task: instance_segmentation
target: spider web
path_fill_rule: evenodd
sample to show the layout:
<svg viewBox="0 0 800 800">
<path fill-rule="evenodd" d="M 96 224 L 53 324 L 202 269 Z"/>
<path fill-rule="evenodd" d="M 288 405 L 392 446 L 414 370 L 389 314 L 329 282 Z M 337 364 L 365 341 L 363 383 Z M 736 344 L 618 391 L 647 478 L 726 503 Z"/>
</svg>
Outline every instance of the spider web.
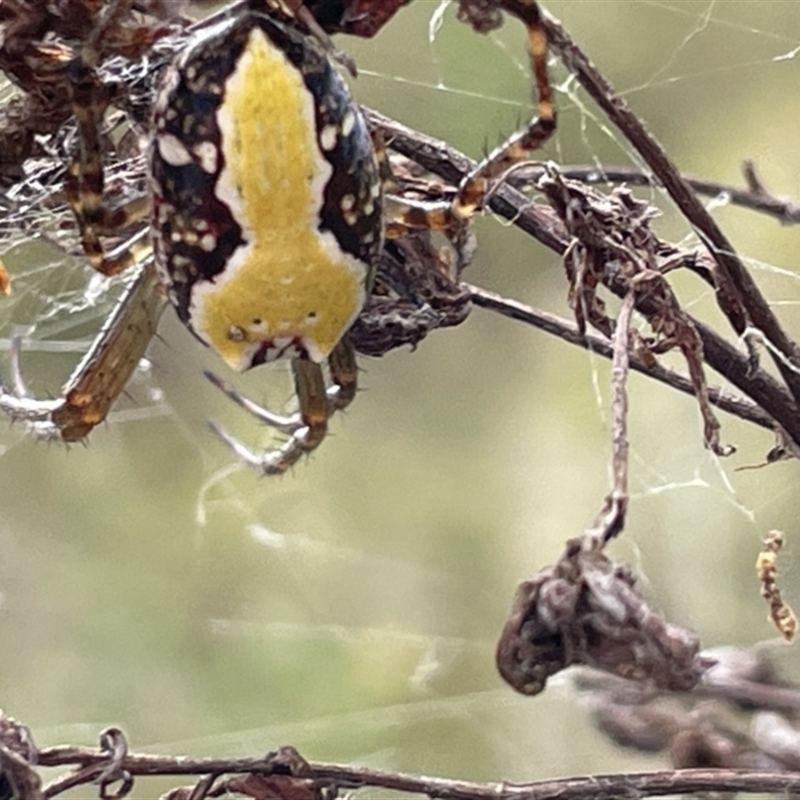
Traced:
<svg viewBox="0 0 800 800">
<path fill-rule="evenodd" d="M 152 355 L 158 372 L 123 407 L 163 412 L 156 390 L 166 392 L 180 456 L 203 464 L 190 474 L 144 430 L 147 421 L 124 427 L 115 420 L 92 436 L 92 455 L 101 460 L 120 427 L 137 431 L 145 448 L 131 460 L 160 461 L 180 511 L 162 511 L 176 528 L 194 515 L 188 540 L 205 565 L 191 573 L 212 599 L 195 620 L 206 645 L 220 649 L 206 673 L 192 663 L 203 688 L 231 670 L 233 685 L 162 731 L 146 702 L 139 724 L 144 742 L 191 750 L 246 751 L 283 739 L 345 757 L 451 773 L 534 777 L 609 766 L 610 752 L 562 746 L 583 722 L 556 693 L 535 707 L 494 688 L 490 662 L 493 636 L 516 580 L 556 558 L 564 540 L 586 527 L 608 487 L 609 371 L 606 363 L 533 330 L 475 310 L 467 326 L 426 340 L 417 352 L 364 361 L 366 390 L 310 465 L 300 465 L 292 478 L 269 485 L 231 467 L 229 455 L 210 439 L 201 421 L 211 413 L 249 441 L 258 433 L 209 391 L 198 402 L 196 344 L 171 321 Z M 549 5 L 688 174 L 741 186 L 740 161 L 752 157 L 772 193 L 799 197 L 796 90 L 800 36 L 791 3 L 654 2 L 589 4 L 552 1 Z M 792 463 L 756 472 L 734 473 L 734 466 L 762 461 L 772 442 L 767 434 L 722 415 L 723 440 L 740 447 L 733 459 L 723 463 L 703 450 L 696 404 L 668 389 L 631 377 L 631 512 L 618 550 L 647 574 L 661 609 L 702 633 L 704 641 L 745 643 L 769 634 L 751 570 L 756 537 L 772 526 L 788 531 L 787 568 L 790 580 L 793 523 L 798 513 Z M 433 0 L 417 0 L 373 42 L 347 42 L 359 65 L 357 98 L 476 157 L 530 115 L 529 82 L 522 30 L 511 23 L 487 37 L 476 37 Z M 124 281 L 96 278 L 77 255 L 64 206 L 47 207 L 48 181 L 41 197 L 14 202 L 4 214 L 0 255 L 12 274 L 12 294 L 3 300 L 3 347 L 17 325 L 25 331 L 24 370 L 36 392 L 54 394 L 118 297 Z M 559 259 L 495 218 L 476 221 L 480 249 L 467 279 L 567 317 L 566 285 Z M 707 200 L 790 332 L 798 333 L 797 230 L 737 207 L 721 196 Z M 561 66 L 553 63 L 560 128 L 540 158 L 563 164 L 640 166 L 638 158 Z M 657 230 L 668 241 L 696 245 L 695 235 L 657 189 L 636 190 L 664 211 Z M 675 277 L 683 306 L 723 327 L 709 291 L 689 276 Z M 40 447 L 25 452 L 59 498 L 70 482 L 46 464 L 62 456 Z M 444 762 L 420 752 L 445 733 L 464 745 L 464 759 Z M 531 728 L 532 715 L 566 717 L 547 742 Z M 253 683 L 265 690 L 263 704 L 276 722 L 265 727 L 251 708 Z M 262 401 L 268 380 L 254 372 L 240 386 Z M 170 553 L 142 519 L 140 535 L 161 559 Z M 105 517 L 86 523 L 94 546 L 105 534 Z M 223 733 L 201 738 L 188 731 L 206 729 L 213 718 Z M 133 575 L 145 574 L 142 556 L 129 567 Z M 284 384 L 275 393 L 279 406 L 289 393 Z M 147 639 L 163 663 L 168 653 Z M 162 583 L 177 578 L 155 567 Z M 331 690 L 332 672 L 346 688 Z M 111 702 L 96 714 L 114 716 Z M 221 601 L 218 581 L 232 595 Z"/>
</svg>

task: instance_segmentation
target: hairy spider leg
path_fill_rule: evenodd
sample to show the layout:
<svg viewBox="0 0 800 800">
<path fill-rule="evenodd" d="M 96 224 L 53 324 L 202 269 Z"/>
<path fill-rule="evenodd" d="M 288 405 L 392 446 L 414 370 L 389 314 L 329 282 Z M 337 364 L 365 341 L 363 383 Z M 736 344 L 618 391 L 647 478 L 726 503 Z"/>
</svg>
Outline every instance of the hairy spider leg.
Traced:
<svg viewBox="0 0 800 800">
<path fill-rule="evenodd" d="M 357 388 L 357 365 L 355 351 L 346 335 L 336 345 L 328 358 L 328 366 L 333 386 L 327 388 L 322 365 L 305 358 L 291 358 L 291 365 L 299 408 L 298 413 L 290 416 L 276 415 L 250 400 L 229 383 L 207 370 L 205 376 L 230 399 L 259 421 L 289 436 L 288 440 L 277 449 L 264 452 L 251 450 L 213 421 L 208 422 L 211 430 L 230 446 L 241 460 L 268 475 L 283 474 L 303 456 L 316 449 L 326 436 L 328 420 L 334 412 L 346 408 L 354 399 Z"/>
<path fill-rule="evenodd" d="M 492 181 L 500 177 L 510 168 L 526 158 L 529 153 L 539 148 L 550 138 L 556 127 L 556 116 L 547 66 L 547 38 L 542 24 L 540 10 L 535 0 L 494 0 L 489 3 L 476 3 L 476 16 L 467 18 L 477 30 L 487 30 L 499 24 L 490 12 L 498 7 L 522 21 L 527 31 L 527 47 L 531 69 L 535 83 L 534 100 L 537 112 L 524 128 L 515 132 L 477 164 L 471 172 L 464 177 L 452 202 L 411 201 L 389 196 L 386 205 L 386 237 L 397 238 L 407 229 L 453 230 L 465 225 L 480 207 L 489 193 Z"/>
<path fill-rule="evenodd" d="M 122 392 L 145 352 L 155 332 L 165 300 L 154 266 L 148 262 L 129 285 L 89 350 L 70 376 L 59 398 L 51 400 L 39 400 L 30 396 L 24 383 L 19 365 L 21 345 L 20 337 L 13 339 L 11 353 L 11 387 L 0 381 L 0 408 L 13 420 L 24 421 L 38 438 L 59 439 L 67 442 L 80 441 L 100 422 L 104 420 L 114 402 Z"/>
<path fill-rule="evenodd" d="M 150 213 L 151 201 L 148 194 L 138 195 L 115 207 L 107 205 L 104 200 L 105 183 L 101 134 L 103 119 L 110 100 L 109 90 L 99 79 L 94 68 L 83 52 L 72 61 L 69 72 L 74 114 L 78 128 L 79 151 L 68 167 L 65 183 L 65 193 L 78 225 L 82 247 L 91 266 L 99 272 L 108 276 L 115 275 L 143 261 L 152 251 L 149 231 L 146 227 L 106 254 L 100 237 L 120 230 L 131 223 L 145 220 Z"/>
</svg>

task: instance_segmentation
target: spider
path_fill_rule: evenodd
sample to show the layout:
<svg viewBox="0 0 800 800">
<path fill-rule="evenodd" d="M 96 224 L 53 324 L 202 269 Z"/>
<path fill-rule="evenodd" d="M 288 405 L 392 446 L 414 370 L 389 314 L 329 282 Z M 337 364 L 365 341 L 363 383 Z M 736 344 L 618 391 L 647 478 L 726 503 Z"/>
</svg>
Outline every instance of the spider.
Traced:
<svg viewBox="0 0 800 800">
<path fill-rule="evenodd" d="M 546 68 L 546 40 L 535 0 L 459 0 L 459 16 L 483 32 L 499 25 L 502 10 L 520 19 L 527 28 L 529 55 L 536 86 L 537 116 L 484 158 L 461 183 L 452 200 L 410 201 L 385 192 L 385 154 L 380 142 L 372 136 L 336 64 L 342 59 L 328 38 L 327 31 L 374 32 L 405 0 L 281 0 L 251 0 L 231 7 L 194 35 L 165 71 L 155 95 L 149 156 L 149 192 L 114 209 L 103 202 L 103 170 L 98 132 L 110 100 L 96 69 L 98 43 L 84 48 L 68 67 L 80 144 L 64 186 L 78 225 L 82 248 L 93 267 L 108 276 L 133 267 L 140 271 L 57 400 L 37 400 L 28 394 L 19 371 L 19 346 L 12 349 L 12 387 L 0 387 L 0 407 L 14 419 L 25 419 L 39 434 L 71 441 L 83 439 L 104 416 L 125 385 L 155 330 L 165 296 L 191 332 L 237 372 L 283 357 L 290 359 L 299 411 L 283 417 L 264 410 L 212 373 L 206 376 L 242 408 L 287 437 L 278 449 L 254 452 L 212 422 L 212 429 L 246 462 L 268 474 L 281 474 L 323 441 L 331 415 L 351 404 L 357 390 L 357 363 L 349 332 L 367 301 L 385 243 L 435 229 L 452 236 L 466 227 L 495 179 L 552 135 L 556 120 Z M 118 248 L 106 253 L 101 237 L 149 214 L 149 225 Z"/>
</svg>

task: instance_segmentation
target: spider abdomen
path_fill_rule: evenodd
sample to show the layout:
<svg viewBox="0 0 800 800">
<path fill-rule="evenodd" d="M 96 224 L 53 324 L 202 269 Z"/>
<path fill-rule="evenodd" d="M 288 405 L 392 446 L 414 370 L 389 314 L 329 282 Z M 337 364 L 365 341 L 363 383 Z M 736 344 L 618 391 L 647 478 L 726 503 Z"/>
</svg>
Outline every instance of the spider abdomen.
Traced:
<svg viewBox="0 0 800 800">
<path fill-rule="evenodd" d="M 153 188 L 153 234 L 157 265 L 181 320 L 234 369 L 241 370 L 286 355 L 303 355 L 319 363 L 325 359 L 356 318 L 364 303 L 382 241 L 382 209 L 380 179 L 366 125 L 330 58 L 315 41 L 263 14 L 251 12 L 224 21 L 199 37 L 171 67 L 157 99 L 151 165 Z"/>
</svg>

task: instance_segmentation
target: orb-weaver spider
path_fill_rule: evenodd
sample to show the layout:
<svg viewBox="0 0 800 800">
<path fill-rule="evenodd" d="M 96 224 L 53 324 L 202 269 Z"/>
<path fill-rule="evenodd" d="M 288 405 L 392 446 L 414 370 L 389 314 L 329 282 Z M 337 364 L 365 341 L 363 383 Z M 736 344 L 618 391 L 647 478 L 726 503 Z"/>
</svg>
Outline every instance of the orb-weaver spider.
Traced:
<svg viewBox="0 0 800 800">
<path fill-rule="evenodd" d="M 86 44 L 70 66 L 73 108 L 81 144 L 66 177 L 66 193 L 78 224 L 82 248 L 94 268 L 109 276 L 144 261 L 143 269 L 56 401 L 40 401 L 28 396 L 15 364 L 13 387 L 0 389 L 0 407 L 13 418 L 26 420 L 41 434 L 71 441 L 83 438 L 104 416 L 124 386 L 155 329 L 164 293 L 192 332 L 239 372 L 280 357 L 290 357 L 300 412 L 284 418 L 264 410 L 211 374 L 211 380 L 249 413 L 288 436 L 281 448 L 263 453 L 253 452 L 217 426 L 211 426 L 245 461 L 267 473 L 282 473 L 323 440 L 331 414 L 347 406 L 355 396 L 357 371 L 354 348 L 347 334 L 367 300 L 385 240 L 424 230 L 463 231 L 495 179 L 550 136 L 556 123 L 546 68 L 546 42 L 535 0 L 459 0 L 459 15 L 481 31 L 497 26 L 502 9 L 525 23 L 538 103 L 536 118 L 483 159 L 461 183 L 452 201 L 408 202 L 384 193 L 381 154 L 337 69 L 327 30 L 373 30 L 407 0 L 308 0 L 252 0 L 231 7 L 188 42 L 165 72 L 155 96 L 149 163 L 150 192 L 120 208 L 104 205 L 102 159 L 98 133 L 109 99 L 96 70 L 98 41 Z M 100 237 L 149 212 L 150 226 L 115 251 L 105 253 Z M 327 363 L 332 385 L 327 387 L 322 364 Z M 372 12 L 380 20 L 371 26 L 364 23 Z"/>
</svg>

